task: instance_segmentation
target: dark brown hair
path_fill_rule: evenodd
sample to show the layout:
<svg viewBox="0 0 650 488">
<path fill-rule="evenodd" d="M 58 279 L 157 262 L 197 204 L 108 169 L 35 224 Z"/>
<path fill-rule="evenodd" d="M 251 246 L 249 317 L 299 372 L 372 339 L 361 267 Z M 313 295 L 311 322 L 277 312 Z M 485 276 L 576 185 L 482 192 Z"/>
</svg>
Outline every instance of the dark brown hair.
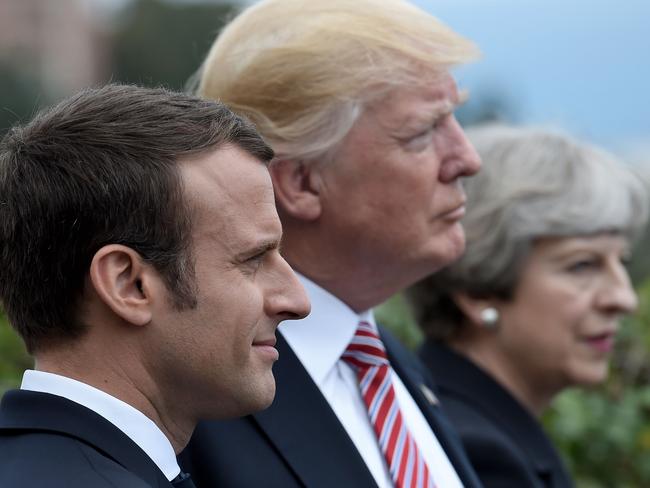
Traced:
<svg viewBox="0 0 650 488">
<path fill-rule="evenodd" d="M 90 263 L 97 250 L 108 244 L 122 244 L 134 249 L 164 277 L 176 308 L 190 308 L 196 305 L 193 262 L 191 255 L 191 212 L 185 201 L 177 164 L 179 159 L 232 143 L 263 162 L 271 161 L 273 152 L 250 123 L 234 114 L 223 104 L 165 90 L 113 84 L 97 89 L 88 89 L 35 116 L 27 125 L 11 128 L 0 144 L 0 297 L 9 319 L 32 352 L 49 344 L 75 338 L 83 334 L 84 326 L 79 319 L 78 307 Z"/>
</svg>

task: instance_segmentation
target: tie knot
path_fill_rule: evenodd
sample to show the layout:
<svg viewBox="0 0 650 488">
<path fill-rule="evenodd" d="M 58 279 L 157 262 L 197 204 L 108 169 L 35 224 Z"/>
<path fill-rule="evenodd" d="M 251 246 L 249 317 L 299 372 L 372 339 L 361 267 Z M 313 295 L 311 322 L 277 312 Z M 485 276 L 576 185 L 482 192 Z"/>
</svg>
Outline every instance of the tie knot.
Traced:
<svg viewBox="0 0 650 488">
<path fill-rule="evenodd" d="M 384 365 L 388 364 L 385 348 L 377 332 L 367 321 L 360 322 L 353 338 L 342 356 L 345 361 L 356 369 Z"/>
</svg>

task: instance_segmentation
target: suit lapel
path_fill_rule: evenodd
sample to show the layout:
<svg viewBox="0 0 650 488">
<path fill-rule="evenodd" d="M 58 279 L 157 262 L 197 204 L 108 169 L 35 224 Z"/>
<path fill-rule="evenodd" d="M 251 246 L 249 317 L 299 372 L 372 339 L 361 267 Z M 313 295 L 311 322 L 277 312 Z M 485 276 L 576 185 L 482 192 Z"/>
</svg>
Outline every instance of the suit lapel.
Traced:
<svg viewBox="0 0 650 488">
<path fill-rule="evenodd" d="M 13 390 L 4 395 L 0 409 L 0 431 L 36 431 L 57 433 L 73 437 L 93 447 L 154 487 L 170 487 L 170 483 L 155 464 L 144 451 L 119 429 L 102 417 L 89 409 L 59 396 L 36 392 L 20 390 Z"/>
<path fill-rule="evenodd" d="M 420 409 L 457 473 L 466 488 L 481 488 L 480 482 L 472 467 L 452 426 L 446 418 L 440 408 L 432 388 L 432 381 L 426 377 L 415 361 L 393 337 L 380 328 L 380 334 L 385 345 L 390 363 L 394 371 L 398 375 Z"/>
<path fill-rule="evenodd" d="M 356 448 L 318 388 L 282 336 L 278 334 L 277 348 L 280 354 L 280 358 L 274 367 L 277 389 L 274 402 L 268 409 L 253 416 L 254 420 L 266 434 L 279 453 L 304 485 L 313 488 L 318 487 L 359 486 L 367 487 L 376 486 L 373 478 Z"/>
</svg>

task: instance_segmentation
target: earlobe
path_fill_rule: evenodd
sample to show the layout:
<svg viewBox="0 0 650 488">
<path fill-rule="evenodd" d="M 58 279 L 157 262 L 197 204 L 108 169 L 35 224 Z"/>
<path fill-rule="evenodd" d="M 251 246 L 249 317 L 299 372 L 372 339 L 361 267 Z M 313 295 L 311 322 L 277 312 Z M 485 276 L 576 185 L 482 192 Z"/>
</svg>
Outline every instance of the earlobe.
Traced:
<svg viewBox="0 0 650 488">
<path fill-rule="evenodd" d="M 148 324 L 152 319 L 151 302 L 149 294 L 149 270 L 143 263 L 138 253 L 128 247 L 122 245 L 112 244 L 99 249 L 93 258 L 90 268 L 90 281 L 100 299 L 117 315 L 125 321 L 134 325 L 140 326 Z"/>
<path fill-rule="evenodd" d="M 300 220 L 314 221 L 321 216 L 321 184 L 320 173 L 316 165 L 307 165 L 299 161 L 291 160 L 275 160 L 270 168 L 276 198 L 282 210 L 290 216 Z"/>
<path fill-rule="evenodd" d="M 494 329 L 498 326 L 499 318 L 499 311 L 491 300 L 475 298 L 463 292 L 452 294 L 452 298 L 463 314 L 473 326 L 486 329 Z"/>
</svg>

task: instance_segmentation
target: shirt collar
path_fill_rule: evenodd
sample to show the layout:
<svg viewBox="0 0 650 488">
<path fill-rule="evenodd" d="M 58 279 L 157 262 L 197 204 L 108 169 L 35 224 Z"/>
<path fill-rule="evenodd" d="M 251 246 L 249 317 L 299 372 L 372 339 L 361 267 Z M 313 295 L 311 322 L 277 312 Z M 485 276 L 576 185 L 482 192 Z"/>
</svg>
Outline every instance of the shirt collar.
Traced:
<svg viewBox="0 0 650 488">
<path fill-rule="evenodd" d="M 328 374 L 336 364 L 352 339 L 360 321 L 364 320 L 376 327 L 372 310 L 357 314 L 337 297 L 305 277 L 298 273 L 298 277 L 303 285 L 311 302 L 311 314 L 302 320 L 283 322 L 279 328 L 282 334 L 315 383 L 320 386 Z"/>
<path fill-rule="evenodd" d="M 41 371 L 27 370 L 23 376 L 21 389 L 51 394 L 63 397 L 90 409 L 103 417 L 117 427 L 140 447 L 153 461 L 170 481 L 174 479 L 180 472 L 173 447 L 168 439 L 154 422 L 141 412 L 130 405 L 94 387 L 70 378 L 55 374 Z"/>
</svg>

